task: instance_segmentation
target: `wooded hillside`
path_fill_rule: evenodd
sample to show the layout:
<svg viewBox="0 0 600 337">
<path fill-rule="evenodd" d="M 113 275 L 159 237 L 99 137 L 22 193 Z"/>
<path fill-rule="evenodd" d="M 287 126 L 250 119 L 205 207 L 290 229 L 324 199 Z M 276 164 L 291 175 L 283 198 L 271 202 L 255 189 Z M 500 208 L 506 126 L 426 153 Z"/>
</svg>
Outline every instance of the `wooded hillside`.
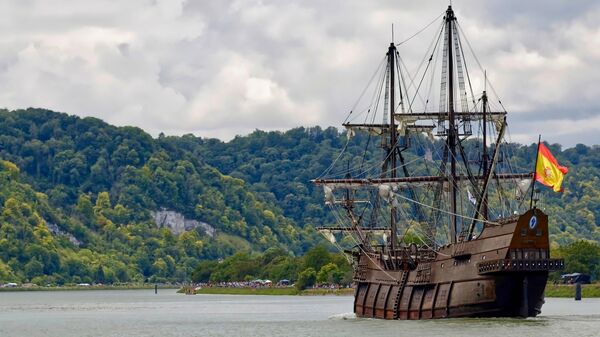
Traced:
<svg viewBox="0 0 600 337">
<path fill-rule="evenodd" d="M 322 190 L 312 185 L 309 180 L 322 175 L 345 145 L 348 153 L 358 158 L 366 151 L 375 151 L 375 146 L 365 146 L 366 138 L 358 136 L 346 144 L 346 136 L 335 128 L 298 128 L 283 132 L 256 132 L 225 142 L 188 135 L 152 137 L 139 128 L 112 126 L 96 118 L 82 118 L 40 109 L 0 111 L 0 248 L 0 281 L 18 280 L 38 283 L 155 281 L 188 279 L 200 261 L 227 257 L 239 252 L 261 252 L 272 247 L 281 248 L 291 256 L 300 255 L 323 241 L 313 227 L 334 224 L 335 220 L 323 205 Z M 557 143 L 550 146 L 560 163 L 569 167 L 562 194 L 543 190 L 540 205 L 550 215 L 551 239 L 558 244 L 568 244 L 580 238 L 600 242 L 600 148 L 581 145 L 563 151 Z M 210 237 L 200 228 L 176 236 L 165 228 L 158 228 L 150 213 L 163 208 L 179 212 L 189 218 L 208 223 L 218 231 L 215 237 Z M 536 145 L 509 144 L 512 162 L 522 167 L 531 167 Z M 408 159 L 422 157 L 426 154 L 419 149 L 406 152 Z M 467 142 L 465 146 L 477 146 Z"/>
</svg>

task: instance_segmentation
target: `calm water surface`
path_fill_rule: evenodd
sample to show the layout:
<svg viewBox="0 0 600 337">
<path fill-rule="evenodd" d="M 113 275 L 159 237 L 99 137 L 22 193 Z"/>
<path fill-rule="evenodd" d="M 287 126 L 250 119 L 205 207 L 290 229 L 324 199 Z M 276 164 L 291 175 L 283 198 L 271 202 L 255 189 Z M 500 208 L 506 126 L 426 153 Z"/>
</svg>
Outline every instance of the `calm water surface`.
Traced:
<svg viewBox="0 0 600 337">
<path fill-rule="evenodd" d="M 351 312 L 353 297 L 333 297 L 205 295 L 188 296 L 176 294 L 174 290 L 159 290 L 158 296 L 151 290 L 123 290 L 117 291 L 27 292 L 0 293 L 0 337 L 18 337 L 55 336 L 59 337 L 110 336 L 334 336 L 483 336 L 487 337 L 530 336 L 558 337 L 563 336 L 600 336 L 600 299 L 585 299 L 579 303 L 569 299 L 547 299 L 542 316 L 530 319 L 458 319 L 419 321 L 390 321 L 363 319 L 356 319 Z"/>
</svg>

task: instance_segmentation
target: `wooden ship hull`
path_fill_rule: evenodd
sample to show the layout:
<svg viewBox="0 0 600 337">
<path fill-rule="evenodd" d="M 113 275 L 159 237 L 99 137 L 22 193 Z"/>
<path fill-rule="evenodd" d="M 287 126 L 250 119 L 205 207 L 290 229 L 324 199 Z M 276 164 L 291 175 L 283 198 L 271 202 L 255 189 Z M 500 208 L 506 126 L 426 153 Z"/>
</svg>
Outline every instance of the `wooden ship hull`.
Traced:
<svg viewBox="0 0 600 337">
<path fill-rule="evenodd" d="M 487 225 L 476 239 L 443 246 L 434 256 L 423 256 L 417 251 L 411 258 L 403 257 L 401 252 L 397 253 L 396 265 L 382 253 L 363 253 L 355 254 L 358 263 L 355 272 L 356 285 L 354 311 L 357 317 L 389 319 L 423 319 L 461 317 L 532 317 L 538 315 L 544 302 L 544 292 L 549 272 L 563 268 L 563 260 L 549 258 L 549 248 L 547 216 L 538 209 L 532 209 L 520 216 L 505 219 L 494 226 Z M 537 222 L 531 226 L 531 219 L 535 215 Z"/>
</svg>

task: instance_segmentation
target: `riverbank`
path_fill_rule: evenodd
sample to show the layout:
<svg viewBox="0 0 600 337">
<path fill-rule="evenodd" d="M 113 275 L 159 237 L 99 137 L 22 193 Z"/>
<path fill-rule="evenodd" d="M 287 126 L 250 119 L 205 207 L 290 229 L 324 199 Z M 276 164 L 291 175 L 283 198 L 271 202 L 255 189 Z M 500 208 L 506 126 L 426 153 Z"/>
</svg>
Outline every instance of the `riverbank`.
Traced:
<svg viewBox="0 0 600 337">
<path fill-rule="evenodd" d="M 281 288 L 277 287 L 269 288 L 237 288 L 215 287 L 207 287 L 195 290 L 195 294 L 218 294 L 241 295 L 290 295 L 313 296 L 351 296 L 355 293 L 353 288 L 348 288 L 332 289 L 322 288 L 308 289 L 300 291 L 293 287 L 289 287 Z M 575 293 L 575 285 L 560 285 L 548 284 L 545 291 L 545 297 L 570 298 L 574 297 Z M 582 298 L 600 298 L 600 284 L 588 284 L 582 286 Z M 182 288 L 179 292 L 186 293 L 186 288 Z M 187 288 L 189 292 L 191 290 Z"/>
<path fill-rule="evenodd" d="M 246 288 L 206 287 L 195 290 L 195 294 L 215 294 L 238 295 L 289 295 L 312 296 L 351 296 L 355 293 L 353 288 L 342 288 L 336 289 L 320 288 L 308 289 L 300 291 L 293 287 L 268 287 Z M 12 287 L 0 288 L 0 292 L 51 291 L 83 291 L 122 290 L 140 290 L 144 289 L 151 290 L 155 288 L 155 284 L 130 284 L 126 285 L 112 285 L 66 286 L 42 287 L 44 286 Z M 570 298 L 574 297 L 575 293 L 575 285 L 560 285 L 548 284 L 545 291 L 545 297 Z M 582 298 L 600 298 L 600 284 L 587 284 L 582 286 Z M 179 293 L 185 293 L 187 288 L 182 288 L 176 285 L 158 285 L 158 289 L 180 289 Z"/>
<path fill-rule="evenodd" d="M 547 284 L 545 291 L 545 297 L 554 297 L 573 298 L 575 295 L 575 285 L 561 285 Z M 591 298 L 600 297 L 600 284 L 586 284 L 582 285 L 582 298 Z"/>
<path fill-rule="evenodd" d="M 74 285 L 72 286 L 52 286 L 48 287 L 42 286 L 14 287 L 8 287 L 0 288 L 0 292 L 14 292 L 37 291 L 82 291 L 99 290 L 97 291 L 106 290 L 138 290 L 147 289 L 151 290 L 156 288 L 154 284 L 129 284 L 127 285 L 101 285 L 79 286 Z M 158 289 L 179 289 L 180 287 L 176 285 L 158 285 Z"/>
<path fill-rule="evenodd" d="M 235 288 L 213 287 L 205 287 L 194 291 L 195 294 L 216 294 L 239 295 L 289 295 L 312 296 L 352 296 L 355 290 L 351 288 L 329 289 L 323 288 L 307 289 L 300 291 L 294 287 L 271 287 L 249 288 Z M 183 288 L 178 292 L 183 293 L 190 293 L 191 289 L 187 288 Z"/>
<path fill-rule="evenodd" d="M 298 295 L 299 291 L 295 287 L 277 288 L 235 288 L 213 287 L 205 287 L 207 288 L 196 289 L 195 291 L 188 288 L 183 288 L 178 292 L 189 294 L 214 294 L 237 295 Z"/>
</svg>

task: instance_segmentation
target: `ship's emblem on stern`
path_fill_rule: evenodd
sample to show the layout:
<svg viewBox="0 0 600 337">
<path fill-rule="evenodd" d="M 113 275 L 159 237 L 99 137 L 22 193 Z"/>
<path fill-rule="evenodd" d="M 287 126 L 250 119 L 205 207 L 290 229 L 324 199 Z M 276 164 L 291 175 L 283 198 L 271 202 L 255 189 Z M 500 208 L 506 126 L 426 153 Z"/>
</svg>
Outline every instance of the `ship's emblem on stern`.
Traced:
<svg viewBox="0 0 600 337">
<path fill-rule="evenodd" d="M 529 227 L 530 229 L 534 229 L 537 225 L 538 221 L 537 216 L 533 215 L 529 221 Z"/>
</svg>

